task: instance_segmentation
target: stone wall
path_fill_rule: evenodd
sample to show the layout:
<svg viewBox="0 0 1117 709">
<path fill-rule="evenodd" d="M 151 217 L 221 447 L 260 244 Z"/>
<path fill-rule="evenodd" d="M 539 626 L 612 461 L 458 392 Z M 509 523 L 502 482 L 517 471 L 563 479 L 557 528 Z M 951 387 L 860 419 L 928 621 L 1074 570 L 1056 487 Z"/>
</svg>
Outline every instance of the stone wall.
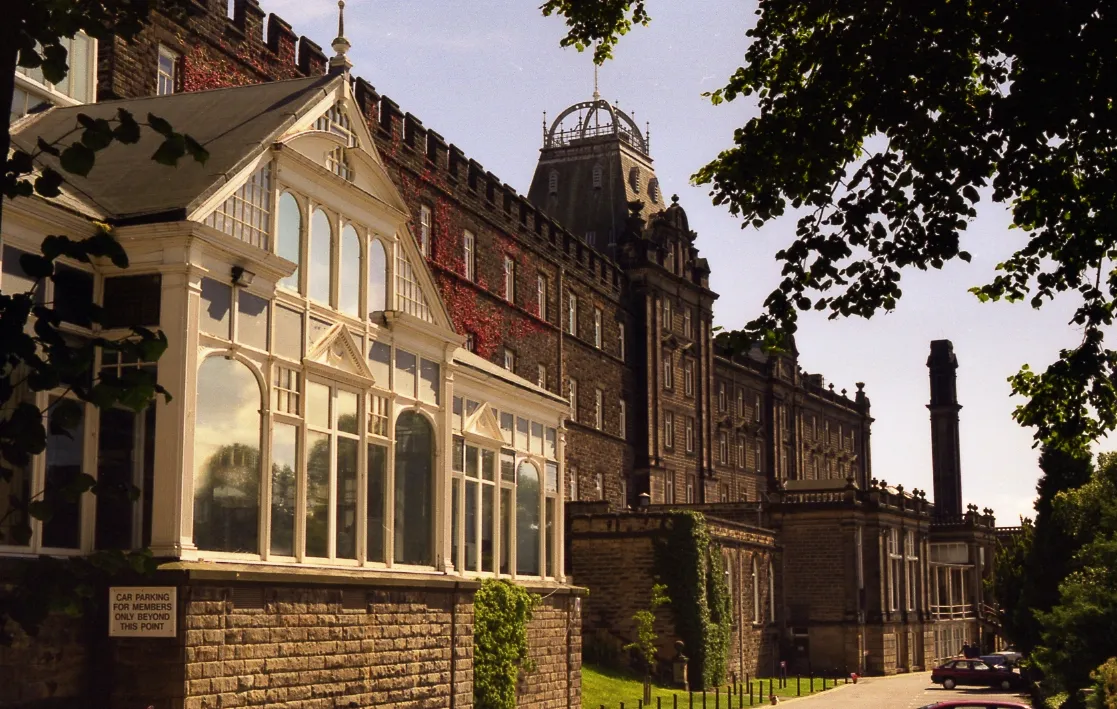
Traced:
<svg viewBox="0 0 1117 709">
<path fill-rule="evenodd" d="M 191 583 L 178 586 L 178 632 L 175 638 L 108 638 L 103 617 L 51 618 L 36 639 L 23 636 L 10 648 L 0 648 L 0 707 L 88 707 L 91 696 L 108 708 L 213 709 L 220 707 L 392 707 L 469 709 L 473 704 L 473 582 L 445 583 L 429 588 L 360 585 L 332 586 L 274 583 Z M 537 668 L 521 678 L 519 707 L 580 709 L 580 599 L 567 587 L 549 589 L 528 629 L 529 654 Z"/>
<path fill-rule="evenodd" d="M 637 611 L 647 609 L 653 584 L 663 581 L 656 577 L 655 541 L 663 535 L 672 513 L 659 510 L 645 513 L 603 513 L 581 512 L 571 515 L 567 528 L 571 552 L 573 581 L 589 589 L 581 617 L 586 662 L 627 666 L 630 660 L 622 645 L 635 640 L 636 628 L 632 618 Z M 778 625 L 771 622 L 768 588 L 769 561 L 774 559 L 774 539 L 767 530 L 707 518 L 708 529 L 713 539 L 720 544 L 732 578 L 730 587 L 734 619 L 728 663 L 729 677 L 772 673 L 778 647 Z M 662 607 L 656 610 L 655 630 L 659 638 L 659 659 L 663 662 L 675 656 L 674 642 L 679 639 L 670 607 Z M 751 570 L 754 558 L 758 566 L 759 615 L 753 612 L 753 584 Z"/>
</svg>

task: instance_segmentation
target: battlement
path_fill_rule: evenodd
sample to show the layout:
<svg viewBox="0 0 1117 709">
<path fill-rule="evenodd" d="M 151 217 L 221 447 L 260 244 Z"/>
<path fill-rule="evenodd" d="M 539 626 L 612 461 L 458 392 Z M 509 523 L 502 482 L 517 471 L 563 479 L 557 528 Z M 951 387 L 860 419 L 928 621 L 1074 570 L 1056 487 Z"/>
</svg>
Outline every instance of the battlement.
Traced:
<svg viewBox="0 0 1117 709">
<path fill-rule="evenodd" d="M 361 110 L 378 140 L 390 148 L 386 156 L 405 165 L 417 174 L 428 176 L 460 200 L 480 206 L 476 213 L 485 215 L 510 235 L 545 250 L 596 286 L 614 294 L 620 291 L 623 274 L 622 268 L 608 256 L 592 247 L 534 206 L 529 200 L 454 144 L 449 144 L 441 134 L 424 126 L 421 120 L 411 113 L 402 111 L 397 103 L 387 96 L 379 94 L 369 82 L 362 78 L 355 78 L 354 91 Z"/>
<path fill-rule="evenodd" d="M 250 60 L 254 52 L 267 51 L 272 57 L 263 56 L 259 59 L 288 63 L 302 75 L 311 75 L 325 72 L 328 60 L 320 45 L 305 36 L 296 36 L 290 24 L 274 13 L 265 13 L 257 0 L 233 0 L 231 18 L 228 13 L 228 3 L 224 0 L 193 0 L 194 10 L 212 18 L 214 26 L 224 19 L 221 36 L 229 40 L 239 40 L 236 55 Z"/>
</svg>

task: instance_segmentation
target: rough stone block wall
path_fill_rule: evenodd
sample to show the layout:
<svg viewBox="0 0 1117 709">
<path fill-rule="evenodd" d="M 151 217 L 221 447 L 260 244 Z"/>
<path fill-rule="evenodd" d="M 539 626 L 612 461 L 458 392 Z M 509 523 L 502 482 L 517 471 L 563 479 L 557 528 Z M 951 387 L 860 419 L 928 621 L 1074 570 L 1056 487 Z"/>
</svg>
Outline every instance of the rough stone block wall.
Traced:
<svg viewBox="0 0 1117 709">
<path fill-rule="evenodd" d="M 535 610 L 533 618 L 528 627 L 529 657 L 535 664 L 535 670 L 524 676 L 517 702 L 518 708 L 547 709 L 581 709 L 580 667 L 581 663 L 580 603 L 578 598 L 563 594 L 546 597 Z"/>
<path fill-rule="evenodd" d="M 238 607 L 239 595 L 227 586 L 201 586 L 192 588 L 185 616 L 186 709 L 283 705 L 295 709 L 323 706 L 323 702 L 336 706 L 449 707 L 452 684 L 467 678 L 452 668 L 452 644 L 468 638 L 472 645 L 472 597 L 439 590 L 392 590 L 280 588 L 255 589 L 267 597 L 258 607 Z"/>
<path fill-rule="evenodd" d="M 784 600 L 790 612 L 789 622 L 793 625 L 824 621 L 834 622 L 846 620 L 846 611 L 855 607 L 848 596 L 852 569 L 852 544 L 847 544 L 846 537 L 853 537 L 851 533 L 842 528 L 837 517 L 816 520 L 798 519 L 792 524 L 783 524 L 780 540 L 785 550 L 784 584 L 785 592 Z M 804 610 L 809 617 L 801 617 Z"/>
<path fill-rule="evenodd" d="M 15 639 L 11 646 L 0 646 L 0 706 L 13 707 L 66 706 L 66 700 L 84 694 L 89 688 L 87 637 L 83 624 L 66 617 L 56 616 L 47 619 L 36 638 L 30 638 L 9 623 L 8 630 L 15 632 Z"/>
</svg>

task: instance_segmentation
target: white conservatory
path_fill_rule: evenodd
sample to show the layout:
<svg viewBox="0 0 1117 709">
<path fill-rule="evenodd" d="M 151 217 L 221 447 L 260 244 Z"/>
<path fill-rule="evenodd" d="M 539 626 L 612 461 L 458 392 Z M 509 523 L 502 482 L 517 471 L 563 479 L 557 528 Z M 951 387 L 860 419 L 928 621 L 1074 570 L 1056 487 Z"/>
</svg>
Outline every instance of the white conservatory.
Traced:
<svg viewBox="0 0 1117 709">
<path fill-rule="evenodd" d="M 130 256 L 130 268 L 67 263 L 88 278 L 74 293 L 42 292 L 51 301 L 90 296 L 106 310 L 103 327 L 69 327 L 74 337 L 124 335 L 131 324 L 163 329 L 171 344 L 156 364 L 98 360 L 98 369 L 156 366 L 159 380 L 174 396 L 137 413 L 88 407 L 72 436 L 51 436 L 46 451 L 10 483 L 19 494 L 51 496 L 76 470 L 140 490 L 136 500 L 122 505 L 90 494 L 47 524 L 33 522 L 30 543 L 17 544 L 0 528 L 0 552 L 10 555 L 83 553 L 98 548 L 150 547 L 156 556 L 177 562 L 360 569 L 378 573 L 481 575 L 563 583 L 563 422 L 569 407 L 563 399 L 464 350 L 439 297 L 438 289 L 408 227 L 410 215 L 392 184 L 343 75 L 81 106 L 88 116 L 110 118 L 122 107 L 140 117 L 152 112 L 205 144 L 211 157 L 204 166 L 185 159 L 174 169 L 148 160 L 159 138 L 147 131 L 139 146 L 114 145 L 102 152 L 88 178 L 72 177 L 58 200 L 18 199 L 5 204 L 1 288 L 6 293 L 25 288 L 19 253 L 37 251 L 44 234 L 91 235 L 91 219 L 109 222 Z M 57 108 L 25 117 L 13 124 L 13 142 L 23 148 L 63 135 L 74 126 L 78 108 Z M 35 394 L 41 408 L 65 392 Z M 9 497 L 0 489 L 0 513 Z"/>
</svg>

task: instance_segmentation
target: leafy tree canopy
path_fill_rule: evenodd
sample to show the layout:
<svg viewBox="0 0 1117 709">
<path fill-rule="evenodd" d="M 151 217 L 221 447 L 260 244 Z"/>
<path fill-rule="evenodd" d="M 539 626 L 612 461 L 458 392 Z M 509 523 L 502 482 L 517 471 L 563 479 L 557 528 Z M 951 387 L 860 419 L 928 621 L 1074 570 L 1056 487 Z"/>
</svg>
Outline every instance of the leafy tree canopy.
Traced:
<svg viewBox="0 0 1117 709">
<path fill-rule="evenodd" d="M 1117 426 L 1117 353 L 1106 347 L 1104 333 L 1117 307 L 1117 181 L 1117 122 L 1113 78 L 1117 73 L 1117 7 L 1105 0 L 1041 3 L 989 0 L 913 4 L 899 0 L 761 0 L 745 62 L 711 98 L 715 103 L 745 96 L 757 101 L 759 114 L 733 133 L 733 144 L 693 176 L 696 183 L 710 186 L 713 200 L 757 228 L 791 209 L 803 209 L 794 241 L 777 253 L 784 279 L 765 301 L 766 311 L 739 333 L 722 333 L 722 342 L 739 346 L 762 339 L 775 347 L 795 329 L 799 312 L 817 309 L 833 317 L 870 315 L 896 307 L 904 269 L 939 269 L 952 260 L 970 260 L 960 240 L 983 195 L 1011 207 L 1014 227 L 1022 231 L 1019 250 L 1005 256 L 991 282 L 970 290 L 981 300 L 1025 301 L 1037 309 L 1061 293 L 1075 293 L 1079 303 L 1072 320 L 1083 339 L 1042 372 L 1024 367 L 1010 379 L 1014 393 L 1027 398 L 1013 413 L 1019 424 L 1035 428 L 1036 442 L 1076 451 Z M 542 11 L 565 15 L 570 30 L 562 44 L 582 48 L 601 42 L 594 59 L 600 62 L 633 23 L 647 23 L 643 2 L 550 0 Z"/>
</svg>

